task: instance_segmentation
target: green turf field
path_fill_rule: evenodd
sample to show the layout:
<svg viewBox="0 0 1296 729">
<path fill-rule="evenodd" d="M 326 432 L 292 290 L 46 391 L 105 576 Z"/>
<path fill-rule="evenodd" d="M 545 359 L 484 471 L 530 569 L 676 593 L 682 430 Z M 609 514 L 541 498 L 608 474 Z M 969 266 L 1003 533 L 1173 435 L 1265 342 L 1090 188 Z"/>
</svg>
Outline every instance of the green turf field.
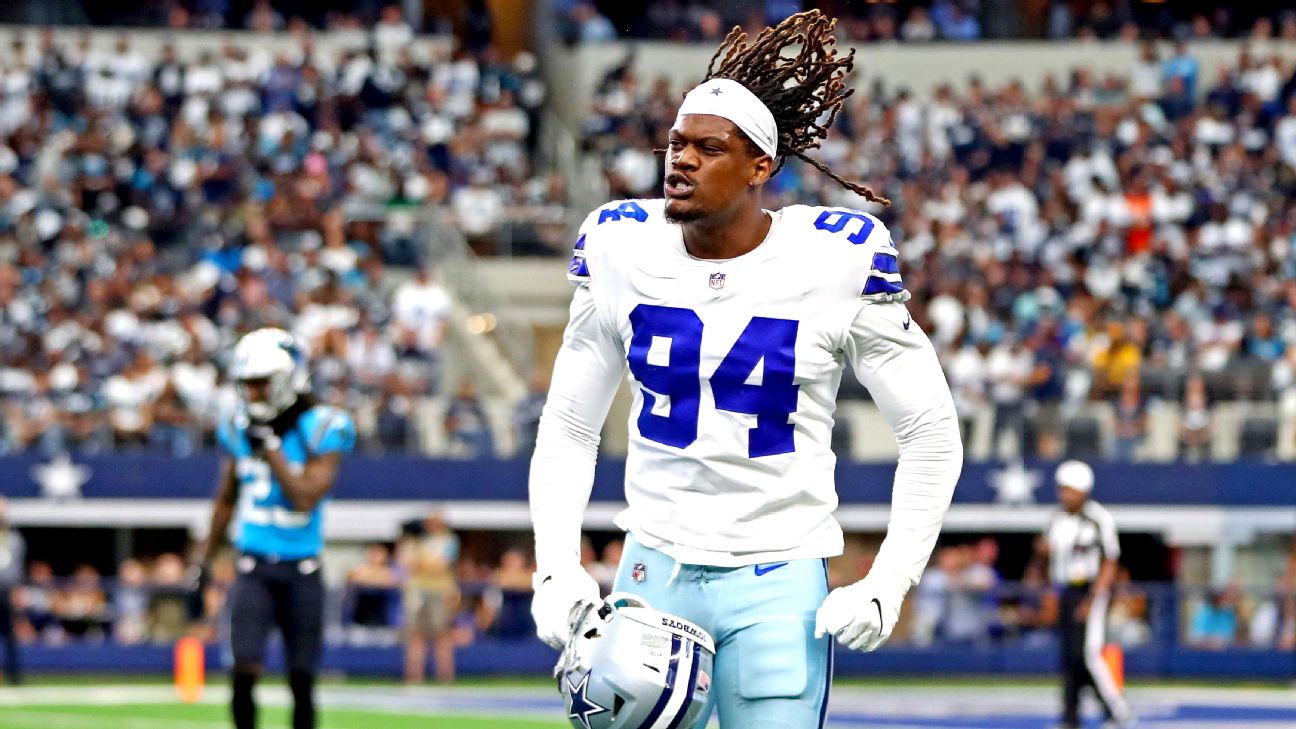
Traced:
<svg viewBox="0 0 1296 729">
<path fill-rule="evenodd" d="M 454 685 L 410 687 L 383 681 L 332 679 L 322 682 L 318 692 L 321 707 L 319 729 L 569 729 L 561 699 L 550 680 L 504 678 L 467 680 Z M 828 729 L 873 729 L 884 727 L 915 729 L 1045 729 L 1056 724 L 1057 686 L 1045 676 L 1034 680 L 983 677 L 956 679 L 856 679 L 835 682 Z M 0 687 L 0 729 L 229 729 L 228 685 L 218 678 L 210 682 L 199 704 L 180 704 L 173 688 L 162 680 L 124 676 L 30 677 L 26 685 L 16 688 Z M 1141 729 L 1296 729 L 1296 708 L 1289 683 L 1231 684 L 1224 682 L 1139 682 L 1131 687 L 1131 701 L 1141 716 Z M 291 698 L 282 682 L 271 679 L 257 689 L 262 711 L 261 729 L 288 729 Z"/>
<path fill-rule="evenodd" d="M 228 729 L 227 707 L 208 704 L 185 705 L 173 704 L 131 704 L 95 706 L 71 703 L 20 707 L 0 707 L 0 727 L 7 729 Z M 335 708 L 320 712 L 320 729 L 562 729 L 569 726 L 566 722 L 519 719 L 416 715 Z M 261 724 L 268 729 L 290 726 L 288 711 L 281 707 L 262 708 Z"/>
</svg>

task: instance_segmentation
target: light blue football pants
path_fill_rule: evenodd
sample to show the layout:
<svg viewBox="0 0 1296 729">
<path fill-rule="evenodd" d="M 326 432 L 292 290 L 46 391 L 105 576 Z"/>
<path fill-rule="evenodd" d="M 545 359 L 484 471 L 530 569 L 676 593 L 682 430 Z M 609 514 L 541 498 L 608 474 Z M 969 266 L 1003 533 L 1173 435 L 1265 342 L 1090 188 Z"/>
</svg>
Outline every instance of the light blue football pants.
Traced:
<svg viewBox="0 0 1296 729">
<path fill-rule="evenodd" d="M 808 559 L 730 568 L 680 564 L 660 552 L 645 547 L 628 534 L 613 590 L 640 596 L 655 609 L 686 618 L 711 633 L 717 647 L 710 703 L 718 712 L 721 729 L 823 729 L 832 673 L 832 637 L 814 638 L 815 614 L 828 592 L 825 559 Z"/>
</svg>

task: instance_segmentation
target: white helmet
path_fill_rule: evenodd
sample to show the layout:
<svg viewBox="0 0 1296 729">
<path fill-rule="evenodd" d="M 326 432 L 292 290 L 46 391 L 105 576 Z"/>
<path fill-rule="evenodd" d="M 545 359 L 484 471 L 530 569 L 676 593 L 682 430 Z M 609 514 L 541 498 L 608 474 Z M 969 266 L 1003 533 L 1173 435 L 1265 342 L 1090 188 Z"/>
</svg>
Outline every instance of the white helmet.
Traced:
<svg viewBox="0 0 1296 729">
<path fill-rule="evenodd" d="M 679 729 L 696 729 L 708 719 L 715 648 L 711 635 L 689 621 L 653 609 L 639 597 L 624 593 L 613 593 L 600 604 L 583 606 L 555 672 L 572 727 L 579 729 L 639 729 L 643 727 L 673 727 Z"/>
<path fill-rule="evenodd" d="M 239 396 L 250 419 L 260 422 L 269 422 L 293 405 L 301 395 L 309 392 L 309 375 L 304 354 L 290 334 L 279 328 L 263 328 L 251 332 L 242 337 L 235 347 L 230 368 L 231 378 L 235 381 Z M 269 388 L 265 400 L 250 400 L 243 382 L 258 379 L 269 380 Z"/>
</svg>

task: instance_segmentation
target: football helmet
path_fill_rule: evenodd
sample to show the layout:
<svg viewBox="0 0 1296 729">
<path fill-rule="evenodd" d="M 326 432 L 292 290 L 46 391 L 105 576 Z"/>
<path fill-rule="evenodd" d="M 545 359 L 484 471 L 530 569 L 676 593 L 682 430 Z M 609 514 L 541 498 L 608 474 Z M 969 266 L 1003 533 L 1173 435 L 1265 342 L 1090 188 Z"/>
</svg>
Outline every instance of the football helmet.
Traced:
<svg viewBox="0 0 1296 729">
<path fill-rule="evenodd" d="M 229 373 L 236 384 L 239 397 L 250 419 L 262 423 L 267 423 L 292 406 L 300 396 L 309 392 L 309 372 L 306 366 L 306 357 L 289 332 L 276 328 L 261 328 L 244 335 L 235 346 Z M 260 400 L 251 400 L 245 386 L 246 380 L 266 379 L 270 383 L 265 398 Z"/>
<path fill-rule="evenodd" d="M 651 608 L 642 598 L 624 593 L 614 593 L 599 604 L 578 606 L 571 635 L 555 671 L 571 725 L 579 729 L 696 729 L 708 719 L 715 648 L 711 635 L 689 621 Z"/>
</svg>

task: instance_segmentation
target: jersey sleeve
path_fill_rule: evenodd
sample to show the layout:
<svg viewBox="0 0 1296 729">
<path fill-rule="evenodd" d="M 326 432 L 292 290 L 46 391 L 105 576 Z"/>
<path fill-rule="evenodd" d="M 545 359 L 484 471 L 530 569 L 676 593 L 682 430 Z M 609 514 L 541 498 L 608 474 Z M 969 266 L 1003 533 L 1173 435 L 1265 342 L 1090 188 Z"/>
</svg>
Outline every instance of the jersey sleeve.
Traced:
<svg viewBox="0 0 1296 729">
<path fill-rule="evenodd" d="M 241 455 L 243 438 L 239 428 L 235 425 L 235 415 L 225 415 L 218 420 L 215 434 L 218 446 L 225 454 L 236 458 Z"/>
<path fill-rule="evenodd" d="M 908 579 L 911 586 L 918 583 L 936 541 L 962 467 L 962 445 L 952 397 L 933 346 L 900 302 L 890 301 L 874 305 L 861 305 L 847 335 L 845 351 L 859 379 L 868 391 L 894 432 L 899 448 L 888 530 L 874 565 Z"/>
<path fill-rule="evenodd" d="M 870 216 L 874 226 L 864 243 L 860 245 L 856 262 L 857 275 L 860 281 L 860 296 L 863 300 L 874 303 L 893 301 L 903 302 L 909 300 L 911 294 L 905 289 L 899 264 L 899 257 L 890 233 L 883 223 Z"/>
<path fill-rule="evenodd" d="M 1091 510 L 1093 519 L 1099 529 L 1099 538 L 1104 560 L 1120 560 L 1120 548 L 1118 535 L 1113 518 L 1108 510 L 1090 502 L 1094 506 Z"/>
<path fill-rule="evenodd" d="M 573 285 L 580 286 L 588 285 L 591 280 L 591 262 L 596 256 L 601 237 L 606 237 L 616 227 L 600 228 L 606 224 L 627 221 L 639 223 L 647 222 L 651 216 L 649 209 L 653 208 L 649 201 L 629 200 L 619 200 L 610 203 L 590 213 L 580 227 L 573 248 L 573 255 L 569 263 L 567 274 L 568 279 Z"/>
<path fill-rule="evenodd" d="M 851 295 L 870 302 L 907 301 L 911 296 L 904 287 L 897 252 L 889 230 L 881 220 L 866 212 L 843 208 L 828 208 L 793 206 L 785 210 L 797 219 L 796 229 L 809 228 L 821 238 L 824 250 L 833 251 L 829 254 L 833 267 L 844 272 Z"/>
<path fill-rule="evenodd" d="M 315 455 L 334 453 L 348 454 L 353 450 L 356 439 L 356 431 L 353 419 L 349 414 L 334 408 L 328 408 L 315 424 L 314 431 L 310 436 L 310 454 Z"/>
<path fill-rule="evenodd" d="M 595 463 L 602 427 L 625 367 L 625 355 L 619 337 L 603 325 L 597 313 L 593 291 L 583 285 L 575 291 L 562 344 L 556 358 L 549 392 L 541 417 L 529 476 L 529 499 L 535 537 L 537 573 L 550 575 L 567 564 L 578 564 L 581 527 L 593 484 Z"/>
</svg>

